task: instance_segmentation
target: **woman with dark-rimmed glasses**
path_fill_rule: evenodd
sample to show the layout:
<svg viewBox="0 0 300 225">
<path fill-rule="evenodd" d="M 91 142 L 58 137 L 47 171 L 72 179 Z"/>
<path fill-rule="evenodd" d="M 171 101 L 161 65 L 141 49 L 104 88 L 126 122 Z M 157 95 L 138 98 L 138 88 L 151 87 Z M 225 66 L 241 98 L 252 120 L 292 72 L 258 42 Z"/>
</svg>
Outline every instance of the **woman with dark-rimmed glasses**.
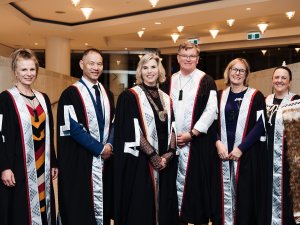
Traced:
<svg viewBox="0 0 300 225">
<path fill-rule="evenodd" d="M 264 145 L 265 141 L 264 118 L 264 111 L 265 107 L 263 94 L 255 89 L 248 87 L 248 82 L 250 70 L 249 66 L 246 60 L 242 58 L 236 58 L 229 63 L 224 73 L 225 82 L 228 87 L 218 93 L 219 108 L 219 121 L 218 119 L 219 131 L 217 136 L 215 162 L 213 166 L 215 174 L 213 178 L 214 184 L 211 186 L 216 189 L 212 191 L 213 207 L 213 224 L 256 225 L 260 224 L 263 225 L 263 217 L 260 207 L 263 207 L 263 199 L 259 196 L 264 193 L 263 176 L 264 163 L 263 161 L 265 152 Z"/>
</svg>

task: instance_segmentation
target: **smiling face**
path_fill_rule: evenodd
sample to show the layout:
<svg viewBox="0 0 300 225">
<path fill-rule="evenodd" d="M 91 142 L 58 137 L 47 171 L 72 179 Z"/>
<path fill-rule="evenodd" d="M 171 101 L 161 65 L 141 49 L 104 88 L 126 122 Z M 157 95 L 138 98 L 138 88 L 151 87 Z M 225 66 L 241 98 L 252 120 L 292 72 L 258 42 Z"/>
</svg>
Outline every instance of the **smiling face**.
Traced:
<svg viewBox="0 0 300 225">
<path fill-rule="evenodd" d="M 289 89 L 291 80 L 290 81 L 290 76 L 287 70 L 283 69 L 284 68 L 280 68 L 276 70 L 275 70 L 272 78 L 272 82 L 275 94 L 275 95 L 280 96 L 284 96 L 287 94 L 288 94 Z"/>
<path fill-rule="evenodd" d="M 37 71 L 35 63 L 32 59 L 23 59 L 21 58 L 17 60 L 15 70 L 14 72 L 17 80 L 17 82 L 19 85 L 26 86 L 30 87 L 35 80 L 37 75 Z"/>
<path fill-rule="evenodd" d="M 155 86 L 157 83 L 159 71 L 157 61 L 153 59 L 150 60 L 144 64 L 143 64 L 141 72 L 142 74 L 142 78 L 144 83 L 149 86 Z"/>
<path fill-rule="evenodd" d="M 191 73 L 195 70 L 199 60 L 199 56 L 196 49 L 194 48 L 190 48 L 186 49 L 181 49 L 177 56 L 177 59 L 180 66 L 180 70 L 183 75 L 187 75 Z"/>
<path fill-rule="evenodd" d="M 229 75 L 230 85 L 239 86 L 244 86 L 244 84 L 246 77 L 247 73 L 246 66 L 241 62 L 239 61 L 233 65 L 229 70 Z"/>
<path fill-rule="evenodd" d="M 80 62 L 80 66 L 83 71 L 83 75 L 86 79 L 95 84 L 96 82 L 97 84 L 98 79 L 102 73 L 103 69 L 103 60 L 100 54 L 96 52 L 91 51 L 86 55 L 83 58 Z"/>
</svg>

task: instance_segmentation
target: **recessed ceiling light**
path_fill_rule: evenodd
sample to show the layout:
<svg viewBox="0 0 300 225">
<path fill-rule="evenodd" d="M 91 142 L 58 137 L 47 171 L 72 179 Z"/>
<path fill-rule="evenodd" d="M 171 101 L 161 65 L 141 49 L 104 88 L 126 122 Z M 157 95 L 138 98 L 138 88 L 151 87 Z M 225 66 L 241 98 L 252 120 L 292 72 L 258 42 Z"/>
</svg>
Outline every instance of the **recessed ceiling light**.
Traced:
<svg viewBox="0 0 300 225">
<path fill-rule="evenodd" d="M 64 11 L 55 11 L 56 14 L 66 14 L 66 12 Z"/>
<path fill-rule="evenodd" d="M 155 22 L 155 25 L 161 25 L 163 23 L 159 22 Z"/>
<path fill-rule="evenodd" d="M 128 48 L 124 48 L 124 50 L 128 50 Z"/>
<path fill-rule="evenodd" d="M 36 42 L 33 44 L 36 46 L 39 44 Z"/>
<path fill-rule="evenodd" d="M 251 11 L 251 8 L 249 6 L 247 9 L 246 7 L 246 11 Z"/>
<path fill-rule="evenodd" d="M 85 46 L 88 46 L 90 44 L 86 43 L 85 42 Z"/>
<path fill-rule="evenodd" d="M 144 28 L 143 26 L 142 30 L 146 30 L 145 26 Z"/>
</svg>

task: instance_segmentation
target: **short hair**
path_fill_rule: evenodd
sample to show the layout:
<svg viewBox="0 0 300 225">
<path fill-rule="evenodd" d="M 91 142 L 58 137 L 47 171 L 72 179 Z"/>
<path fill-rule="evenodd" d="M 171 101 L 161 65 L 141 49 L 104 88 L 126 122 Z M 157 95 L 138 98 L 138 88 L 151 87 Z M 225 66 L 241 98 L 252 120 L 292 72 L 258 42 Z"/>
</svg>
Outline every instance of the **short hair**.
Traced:
<svg viewBox="0 0 300 225">
<path fill-rule="evenodd" d="M 83 52 L 82 59 L 85 59 L 83 58 L 91 52 L 98 53 L 102 58 L 101 53 L 98 49 L 94 48 L 90 48 L 88 49 L 87 49 Z"/>
<path fill-rule="evenodd" d="M 154 53 L 148 53 L 141 57 L 141 58 L 138 64 L 136 72 L 136 84 L 140 84 L 143 82 L 142 73 L 142 69 L 143 65 L 153 59 L 157 62 L 158 68 L 158 81 L 159 83 L 163 83 L 166 79 L 165 74 L 165 70 L 158 55 L 157 55 Z"/>
<path fill-rule="evenodd" d="M 179 45 L 178 52 L 179 54 L 180 52 L 180 51 L 184 49 L 185 50 L 191 49 L 195 49 L 197 53 L 198 56 L 200 53 L 200 49 L 199 45 L 197 45 L 193 43 L 186 41 L 188 42 L 185 42 Z"/>
<path fill-rule="evenodd" d="M 246 86 L 248 86 L 250 70 L 250 68 L 249 64 L 246 59 L 242 58 L 236 58 L 229 62 L 229 63 L 226 68 L 224 72 L 224 83 L 228 86 L 230 86 L 230 82 L 229 75 L 231 69 L 236 63 L 241 62 L 246 68 L 244 84 Z"/>
<path fill-rule="evenodd" d="M 280 67 L 276 67 L 273 72 L 273 74 L 274 74 L 276 70 L 281 69 L 283 69 L 287 71 L 288 72 L 290 81 L 292 80 L 292 73 L 290 69 L 288 67 L 284 66 L 278 66 Z"/>
<path fill-rule="evenodd" d="M 20 49 L 17 49 L 12 52 L 10 56 L 11 62 L 11 68 L 14 73 L 16 72 L 17 62 L 21 59 L 29 60 L 29 59 L 33 61 L 35 65 L 36 73 L 38 75 L 39 65 L 37 58 L 35 54 L 32 50 L 23 48 Z"/>
</svg>

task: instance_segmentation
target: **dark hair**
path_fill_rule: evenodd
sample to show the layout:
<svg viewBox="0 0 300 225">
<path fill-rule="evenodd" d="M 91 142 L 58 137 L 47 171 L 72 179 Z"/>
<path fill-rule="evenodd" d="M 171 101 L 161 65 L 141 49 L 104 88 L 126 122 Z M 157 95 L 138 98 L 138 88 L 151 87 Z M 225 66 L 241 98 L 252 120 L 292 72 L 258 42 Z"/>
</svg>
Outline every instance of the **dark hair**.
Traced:
<svg viewBox="0 0 300 225">
<path fill-rule="evenodd" d="M 93 52 L 98 53 L 102 58 L 100 51 L 98 49 L 94 48 L 90 48 L 88 49 L 83 52 L 82 59 L 91 52 Z"/>
<path fill-rule="evenodd" d="M 292 73 L 290 69 L 288 67 L 284 66 L 278 66 L 280 67 L 276 67 L 273 72 L 273 74 L 274 74 L 276 70 L 281 69 L 283 69 L 287 71 L 289 75 L 290 81 L 292 80 Z"/>
<path fill-rule="evenodd" d="M 37 58 L 35 54 L 32 50 L 28 49 L 23 49 L 17 49 L 11 53 L 13 54 L 10 55 L 11 61 L 11 68 L 14 73 L 16 71 L 17 63 L 20 59 L 29 59 L 33 60 L 33 61 L 35 65 L 36 70 L 36 74 L 38 74 L 39 66 L 39 64 Z"/>
</svg>

